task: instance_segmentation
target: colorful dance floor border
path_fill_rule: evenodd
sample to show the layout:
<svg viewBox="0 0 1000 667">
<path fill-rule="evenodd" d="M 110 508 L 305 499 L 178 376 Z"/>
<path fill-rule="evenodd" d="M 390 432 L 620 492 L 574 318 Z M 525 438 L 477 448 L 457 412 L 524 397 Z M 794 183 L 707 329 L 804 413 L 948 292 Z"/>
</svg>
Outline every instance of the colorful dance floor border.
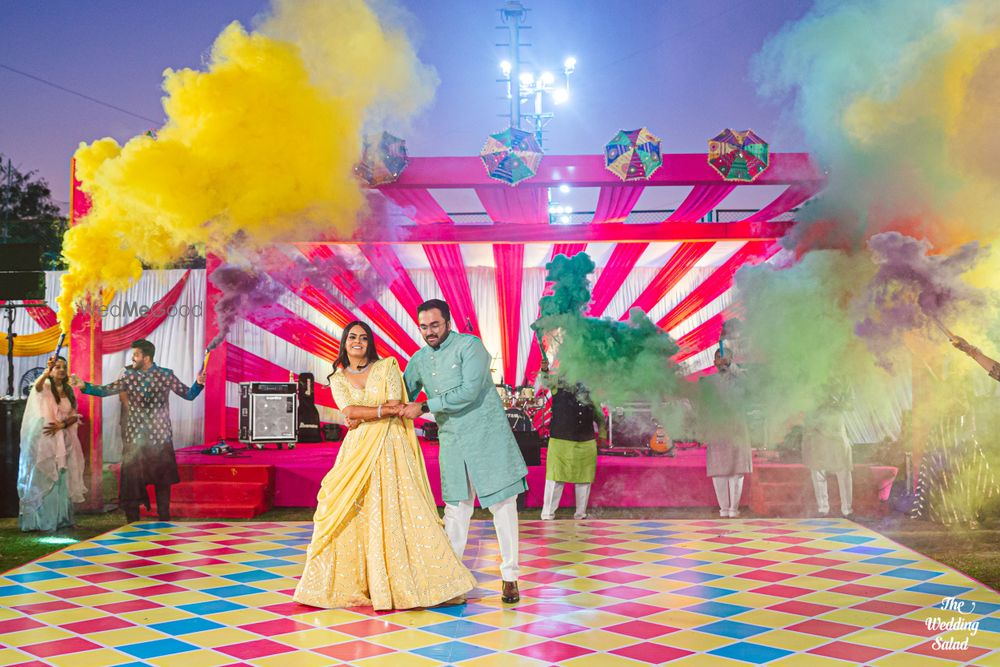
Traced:
<svg viewBox="0 0 1000 667">
<path fill-rule="evenodd" d="M 1000 665 L 1000 594 L 854 523 L 844 520 L 769 520 L 521 522 L 521 603 L 506 606 L 500 603 L 496 545 L 491 522 L 474 521 L 466 560 L 480 583 L 466 606 L 382 613 L 365 609 L 317 610 L 290 601 L 311 532 L 311 523 L 240 522 L 138 523 L 75 545 L 0 576 L 0 665 L 138 665 L 204 667 L 241 664 L 268 667 L 350 665 L 379 666 L 459 664 L 463 666 L 560 665 L 612 667 L 618 665 L 871 665 L 908 667 L 957 664 Z"/>
</svg>

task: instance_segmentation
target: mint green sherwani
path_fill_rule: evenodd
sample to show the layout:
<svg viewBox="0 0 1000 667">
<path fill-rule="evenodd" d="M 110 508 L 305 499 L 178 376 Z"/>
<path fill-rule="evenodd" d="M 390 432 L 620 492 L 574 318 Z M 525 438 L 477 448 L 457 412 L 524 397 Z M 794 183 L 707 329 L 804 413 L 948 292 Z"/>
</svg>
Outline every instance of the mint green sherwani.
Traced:
<svg viewBox="0 0 1000 667">
<path fill-rule="evenodd" d="M 439 426 L 442 497 L 447 504 L 469 499 L 468 480 L 472 482 L 482 507 L 487 507 L 525 491 L 527 468 L 510 428 L 503 406 L 490 374 L 490 356 L 479 338 L 452 331 L 437 349 L 425 347 L 417 351 L 407 364 L 403 379 L 412 401 L 422 389 L 426 393 L 428 406 Z"/>
</svg>

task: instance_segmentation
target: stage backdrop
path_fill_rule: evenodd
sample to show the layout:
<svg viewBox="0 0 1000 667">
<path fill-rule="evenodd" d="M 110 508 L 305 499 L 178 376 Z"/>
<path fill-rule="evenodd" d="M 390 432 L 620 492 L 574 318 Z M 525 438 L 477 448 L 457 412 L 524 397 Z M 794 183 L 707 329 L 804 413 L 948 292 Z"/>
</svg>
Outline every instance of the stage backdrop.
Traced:
<svg viewBox="0 0 1000 667">
<path fill-rule="evenodd" d="M 136 320 L 140 307 L 153 305 L 185 280 L 172 310 L 147 337 L 157 346 L 157 362 L 174 370 L 184 383 L 191 383 L 201 363 L 204 346 L 204 301 L 206 276 L 204 270 L 147 271 L 139 282 L 127 291 L 114 296 L 102 320 L 106 333 Z M 285 370 L 312 372 L 321 384 L 331 370 L 330 362 L 295 345 L 249 321 L 239 320 L 228 337 L 228 343 Z M 502 373 L 501 336 L 494 268 L 474 265 L 467 270 L 470 291 L 473 298 L 484 343 L 494 356 L 495 377 L 498 382 Z M 860 413 L 852 416 L 849 429 L 855 442 L 875 442 L 898 433 L 901 413 L 911 405 L 909 373 L 902 371 L 896 394 L 896 406 L 891 414 Z M 529 325 L 537 315 L 537 299 L 544 286 L 545 268 L 534 266 L 523 271 L 516 367 L 521 378 L 532 340 Z M 654 321 L 666 314 L 732 254 L 739 244 L 721 248 L 701 266 L 695 267 L 649 311 Z M 202 443 L 204 397 L 190 403 L 174 396 L 171 401 L 176 447 Z M 658 271 L 656 266 L 635 267 L 607 305 L 603 316 L 618 319 L 648 285 Z M 103 429 L 105 460 L 111 463 L 120 459 L 119 401 L 115 398 L 104 399 Z M 341 329 L 295 294 L 285 291 L 279 304 L 339 341 Z M 670 331 L 678 338 L 732 306 L 732 291 L 728 289 Z M 387 289 L 379 286 L 376 296 L 389 315 L 415 341 L 420 341 L 419 332 L 411 317 Z M 412 267 L 407 270 L 422 299 L 441 296 L 432 269 Z M 104 355 L 103 368 L 105 382 L 115 379 L 128 362 L 128 349 Z M 15 358 L 15 384 L 19 384 L 27 372 L 44 366 L 46 355 Z M 714 347 L 710 347 L 684 361 L 692 373 L 710 367 Z M 14 331 L 26 335 L 44 328 L 22 309 L 18 314 Z M 48 272 L 46 301 L 53 309 L 59 292 L 59 272 Z M 238 404 L 237 382 L 227 382 L 227 405 L 234 409 Z M 340 421 L 338 413 L 328 406 L 319 406 L 323 421 Z M 7 363 L 0 369 L 0 386 L 6 386 Z M 602 248 L 587 248 L 600 259 Z M 386 333 L 375 326 L 376 333 L 387 339 Z M 600 269 L 593 278 L 600 280 Z"/>
</svg>

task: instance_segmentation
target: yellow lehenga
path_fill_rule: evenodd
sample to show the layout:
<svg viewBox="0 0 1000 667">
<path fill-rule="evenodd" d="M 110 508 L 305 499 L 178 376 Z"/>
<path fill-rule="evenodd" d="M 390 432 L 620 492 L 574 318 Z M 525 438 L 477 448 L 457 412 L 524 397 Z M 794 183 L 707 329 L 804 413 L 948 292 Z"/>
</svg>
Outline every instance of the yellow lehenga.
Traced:
<svg viewBox="0 0 1000 667">
<path fill-rule="evenodd" d="M 349 432 L 343 443 L 334 466 L 322 481 L 314 522 L 314 530 L 303 572 L 292 599 L 307 605 L 325 608 L 371 606 L 375 609 L 404 609 L 437 605 L 469 591 L 475 586 L 475 579 L 455 555 L 444 532 L 429 485 L 426 470 L 412 422 L 398 418 L 389 418 L 364 423 Z M 373 364 L 364 389 L 353 386 L 341 370 L 331 380 L 332 393 L 338 406 L 376 406 L 391 400 L 406 400 L 397 360 L 388 357 Z"/>
</svg>

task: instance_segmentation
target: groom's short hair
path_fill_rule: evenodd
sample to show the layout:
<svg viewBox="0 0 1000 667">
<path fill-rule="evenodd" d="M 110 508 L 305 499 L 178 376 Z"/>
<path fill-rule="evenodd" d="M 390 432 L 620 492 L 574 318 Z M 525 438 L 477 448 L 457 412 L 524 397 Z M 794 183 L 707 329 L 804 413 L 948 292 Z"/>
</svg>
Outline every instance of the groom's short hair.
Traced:
<svg viewBox="0 0 1000 667">
<path fill-rule="evenodd" d="M 418 306 L 417 311 L 418 316 L 422 312 L 438 309 L 440 311 L 445 322 L 451 322 L 451 317 L 449 305 L 444 300 L 438 299 L 431 299 L 424 302 Z"/>
</svg>

